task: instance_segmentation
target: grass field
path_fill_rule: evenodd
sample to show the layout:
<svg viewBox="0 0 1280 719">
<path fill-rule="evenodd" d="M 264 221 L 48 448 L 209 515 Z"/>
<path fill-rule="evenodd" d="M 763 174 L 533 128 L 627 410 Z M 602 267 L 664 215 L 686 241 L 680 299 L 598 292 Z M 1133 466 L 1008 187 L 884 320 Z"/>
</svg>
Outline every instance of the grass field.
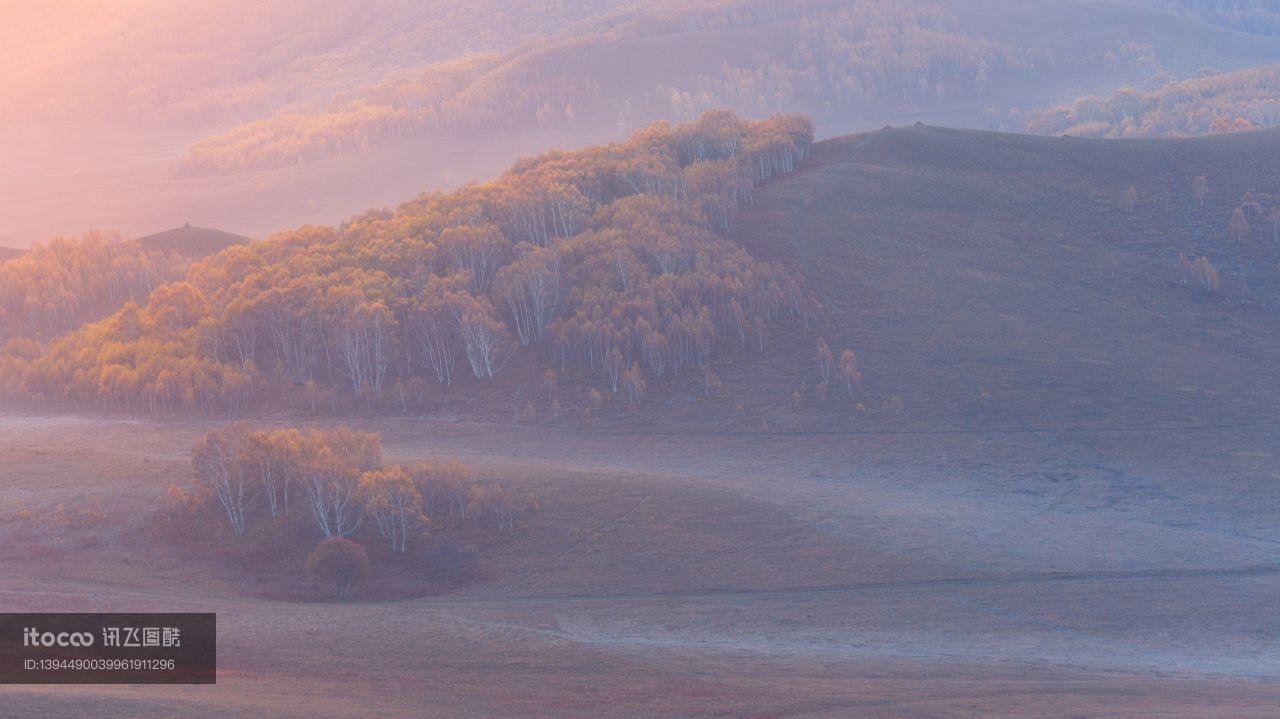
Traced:
<svg viewBox="0 0 1280 719">
<path fill-rule="evenodd" d="M 543 510 L 523 516 L 513 537 L 484 557 L 484 578 L 415 601 L 352 603 L 270 601 L 148 539 L 162 486 L 187 474 L 187 449 L 208 424 L 8 417 L 0 420 L 1 596 L 7 610 L 209 610 L 219 612 L 220 669 L 217 687 L 1 688 L 0 715 L 20 717 L 115 716 L 689 716 L 1269 716 L 1280 697 L 1276 623 L 1268 610 L 1280 587 L 1274 556 L 1277 456 L 1264 448 L 1274 432 L 1140 435 L 871 435 L 844 438 L 765 435 L 713 438 L 567 433 L 412 420 L 376 423 L 392 460 L 456 455 L 510 486 L 537 491 Z M 34 531 L 13 513 L 19 503 L 38 514 L 95 503 L 105 517 L 74 527 Z"/>
</svg>

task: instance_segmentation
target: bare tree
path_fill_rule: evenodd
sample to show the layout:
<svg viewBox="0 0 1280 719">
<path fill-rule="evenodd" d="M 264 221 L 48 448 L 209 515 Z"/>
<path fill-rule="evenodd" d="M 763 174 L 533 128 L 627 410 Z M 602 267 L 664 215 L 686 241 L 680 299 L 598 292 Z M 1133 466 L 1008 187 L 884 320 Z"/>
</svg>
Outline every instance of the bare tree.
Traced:
<svg viewBox="0 0 1280 719">
<path fill-rule="evenodd" d="M 1203 174 L 1196 177 L 1192 184 L 1193 193 L 1198 201 L 1201 208 L 1203 208 L 1209 191 L 1209 187 L 1207 179 Z"/>
</svg>

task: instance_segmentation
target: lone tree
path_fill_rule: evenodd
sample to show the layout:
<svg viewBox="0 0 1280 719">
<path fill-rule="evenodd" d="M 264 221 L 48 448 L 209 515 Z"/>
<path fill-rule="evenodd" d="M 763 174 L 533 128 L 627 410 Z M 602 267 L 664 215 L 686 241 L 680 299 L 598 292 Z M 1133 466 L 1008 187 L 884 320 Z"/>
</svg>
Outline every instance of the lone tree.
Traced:
<svg viewBox="0 0 1280 719">
<path fill-rule="evenodd" d="M 862 381 L 862 374 L 859 368 L 855 353 L 852 349 L 847 349 L 841 354 L 840 361 L 839 370 L 841 378 L 844 379 L 849 396 L 852 400 L 855 395 L 855 387 Z"/>
<path fill-rule="evenodd" d="M 816 346 L 815 359 L 822 383 L 829 384 L 831 380 L 831 373 L 835 360 L 834 356 L 828 345 L 824 339 L 819 337 L 816 342 Z"/>
<path fill-rule="evenodd" d="M 1207 179 L 1203 174 L 1196 177 L 1192 185 L 1192 189 L 1202 209 L 1204 207 L 1206 198 L 1209 192 L 1209 187 Z"/>
<path fill-rule="evenodd" d="M 1138 194 L 1137 193 L 1136 187 L 1131 185 L 1122 195 L 1122 204 L 1123 208 L 1126 213 L 1132 213 L 1136 208 Z"/>
<path fill-rule="evenodd" d="M 1255 220 L 1262 212 L 1262 205 L 1256 198 L 1252 191 L 1246 191 L 1243 196 L 1241 202 L 1240 207 L 1248 220 Z"/>
<path fill-rule="evenodd" d="M 362 546 L 351 540 L 335 536 L 322 541 L 308 557 L 306 563 L 308 574 L 317 580 L 330 583 L 334 586 L 338 601 L 346 600 L 355 584 L 370 574 L 370 563 L 366 552 Z"/>
<path fill-rule="evenodd" d="M 1232 213 L 1228 222 L 1228 230 L 1229 234 L 1233 240 L 1238 242 L 1242 241 L 1248 236 L 1250 229 L 1250 224 L 1243 209 L 1238 206 Z"/>
</svg>

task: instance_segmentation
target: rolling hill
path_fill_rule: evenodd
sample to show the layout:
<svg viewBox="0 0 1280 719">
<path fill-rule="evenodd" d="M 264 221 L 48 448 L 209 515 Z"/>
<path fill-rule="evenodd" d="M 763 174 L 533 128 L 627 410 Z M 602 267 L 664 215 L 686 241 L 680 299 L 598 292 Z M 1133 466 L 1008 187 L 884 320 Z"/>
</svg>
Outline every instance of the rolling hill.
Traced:
<svg viewBox="0 0 1280 719">
<path fill-rule="evenodd" d="M 187 224 L 182 227 L 137 238 L 136 242 L 146 251 L 173 252 L 189 260 L 198 260 L 215 254 L 233 245 L 247 244 L 251 239 L 217 229 L 196 227 Z"/>
<path fill-rule="evenodd" d="M 1280 169 L 1275 162 L 1280 130 L 1177 140 L 1094 140 L 1011 135 L 916 126 L 823 141 L 800 171 L 761 190 L 742 219 L 737 237 L 753 255 L 797 265 L 833 311 L 827 341 L 858 348 L 869 411 L 903 402 L 902 419 L 939 426 L 1136 425 L 1270 421 L 1280 388 L 1269 368 L 1280 349 L 1276 310 L 1280 305 L 1280 246 L 1273 237 Z M 798 338 L 735 373 L 724 372 L 727 395 L 756 396 L 760 414 L 784 402 L 786 391 L 761 392 L 812 359 L 812 348 Z M 1205 258 L 1219 271 L 1217 289 L 1208 290 L 1180 266 L 1180 257 Z M 851 422 L 847 412 L 817 413 L 803 409 L 773 413 L 815 426 Z M 1258 204 L 1242 210 L 1252 221 L 1243 236 L 1232 238 L 1227 225 L 1247 191 Z M 1202 207 L 1192 187 L 1203 175 L 1210 190 Z M 1135 188 L 1131 209 L 1124 197 Z"/>
<path fill-rule="evenodd" d="M 258 397 L 283 396 L 299 411 L 445 414 L 538 423 L 583 421 L 731 429 L 912 428 L 1171 425 L 1266 421 L 1280 389 L 1266 368 L 1280 345 L 1274 313 L 1280 301 L 1277 129 L 1179 140 L 1088 140 L 911 126 L 822 141 L 794 168 L 757 183 L 750 202 L 720 225 L 632 195 L 624 168 L 742 131 L 752 153 L 730 162 L 757 163 L 774 127 L 712 116 L 696 125 L 641 133 L 631 143 L 525 161 L 496 182 L 448 195 L 427 195 L 391 211 L 368 213 L 335 230 L 307 228 L 217 256 L 138 314 L 118 317 L 59 343 L 26 381 L 88 361 L 79 378 L 123 374 L 120 407 L 138 409 L 156 371 L 213 384 L 203 407 L 220 407 L 229 388 L 263 387 Z M 432 333 L 461 344 L 465 315 L 512 342 L 494 361 L 450 347 L 459 369 L 440 365 Z M 580 186 L 600 204 L 593 223 L 555 232 L 526 223 L 535 208 L 571 207 Z M 853 387 L 815 360 L 818 336 L 835 352 L 854 351 Z M 713 189 L 705 172 L 726 159 L 685 165 L 684 181 Z M 705 211 L 724 211 L 726 194 L 689 195 Z M 504 242 L 518 243 L 501 273 L 476 263 L 502 257 Z M 560 304 L 511 292 L 553 287 Z M 796 280 L 824 309 L 812 314 L 791 283 Z M 374 395 L 342 400 L 364 381 L 374 382 Z M 462 207 L 471 217 L 464 233 L 451 226 Z M 418 347 L 401 359 L 377 347 Z M 611 360 L 613 342 L 628 348 L 626 361 Z M 701 296 L 677 288 L 696 276 Z M 76 391 L 81 397 L 104 391 L 90 382 Z M 247 375 L 232 356 L 255 359 Z M 292 360 L 281 342 L 302 342 Z M 681 245 L 699 257 L 682 266 Z M 234 406 L 259 411 L 245 396 Z M 528 319 L 550 307 L 551 319 Z M 176 399 L 149 405 L 177 409 Z M 50 387 L 71 387 L 51 374 Z"/>
</svg>

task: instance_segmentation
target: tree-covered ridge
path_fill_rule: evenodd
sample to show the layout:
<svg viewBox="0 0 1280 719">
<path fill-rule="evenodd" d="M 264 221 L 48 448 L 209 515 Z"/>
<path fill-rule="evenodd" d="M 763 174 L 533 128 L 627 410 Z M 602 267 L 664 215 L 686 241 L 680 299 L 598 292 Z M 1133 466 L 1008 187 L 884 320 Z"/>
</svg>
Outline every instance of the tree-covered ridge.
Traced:
<svg viewBox="0 0 1280 719">
<path fill-rule="evenodd" d="M 242 410 L 256 404 L 402 396 L 432 380 L 448 386 L 465 374 L 493 380 L 517 353 L 607 381 L 609 388 L 639 401 L 646 383 L 702 364 L 729 343 L 763 347 L 770 332 L 789 317 L 808 322 L 818 309 L 781 266 L 756 260 L 724 236 L 755 185 L 792 170 L 809 151 L 814 132 L 809 120 L 792 115 L 750 122 L 716 111 L 687 126 L 656 124 L 625 142 L 576 152 L 554 152 L 520 163 L 496 181 L 425 196 L 391 211 L 371 212 L 338 228 L 305 227 L 255 244 L 232 247 L 193 268 L 185 281 L 160 287 L 145 304 L 129 304 L 112 316 L 41 348 L 10 347 L 0 366 L 0 381 L 10 398 L 152 412 Z"/>
<path fill-rule="evenodd" d="M 1147 93 L 1133 88 L 1123 88 L 1106 97 L 1086 96 L 1069 105 L 1063 105 L 1031 113 L 1026 120 L 1027 130 L 1042 134 L 1068 134 L 1087 137 L 1141 137 L 1190 136 L 1216 132 L 1228 132 L 1273 126 L 1280 122 L 1280 66 L 1272 65 L 1235 72 L 1210 75 L 1170 83 Z"/>
<path fill-rule="evenodd" d="M 470 56 L 386 79 L 322 106 L 285 111 L 202 140 L 188 150 L 179 166 L 184 173 L 201 174 L 290 165 L 333 156 L 412 135 L 451 134 L 544 127 L 550 124 L 572 124 L 583 116 L 597 123 L 634 127 L 650 118 L 669 117 L 692 120 L 710 108 L 727 107 L 752 115 L 786 112 L 824 113 L 836 118 L 885 103 L 904 103 L 926 107 L 968 96 L 983 96 L 991 84 L 1030 76 L 1048 66 L 1052 53 L 984 38 L 963 27 L 953 14 L 935 3 L 887 3 L 882 0 L 779 2 L 771 0 L 704 0 L 698 3 L 657 3 L 571 37 L 555 36 L 534 40 L 503 55 Z M 688 65 L 673 73 L 629 66 L 653 51 L 640 46 L 656 39 L 672 40 L 705 30 L 707 40 L 724 43 L 717 63 Z M 747 31 L 766 27 L 758 37 L 717 38 L 710 31 Z M 601 67 L 628 69 L 630 78 L 602 77 Z"/>
<path fill-rule="evenodd" d="M 1141 4 L 1181 13 L 1213 24 L 1247 33 L 1266 36 L 1280 36 L 1280 4 L 1272 0 L 1139 0 Z"/>
<path fill-rule="evenodd" d="M 137 242 L 121 241 L 119 237 L 95 232 L 78 239 L 59 238 L 35 245 L 27 252 L 0 264 L 0 336 L 9 339 L 17 337 L 47 339 L 67 333 L 83 323 L 103 318 L 127 302 L 142 302 L 158 285 L 181 279 L 189 263 L 172 250 L 149 250 Z"/>
<path fill-rule="evenodd" d="M 0 117 L 7 119 L 74 119 L 93 112 L 96 117 L 148 125 L 160 123 L 199 124 L 258 118 L 290 105 L 326 100 L 401 72 L 475 52 L 502 51 L 528 38 L 555 34 L 576 23 L 606 18 L 630 4 L 629 0 L 533 0 L 514 5 L 503 0 L 318 0 L 306 3 L 277 0 L 224 0 L 194 4 L 169 0 L 62 0 L 54 4 L 0 0 L 0 62 L 7 70 L 0 78 Z"/>
</svg>

